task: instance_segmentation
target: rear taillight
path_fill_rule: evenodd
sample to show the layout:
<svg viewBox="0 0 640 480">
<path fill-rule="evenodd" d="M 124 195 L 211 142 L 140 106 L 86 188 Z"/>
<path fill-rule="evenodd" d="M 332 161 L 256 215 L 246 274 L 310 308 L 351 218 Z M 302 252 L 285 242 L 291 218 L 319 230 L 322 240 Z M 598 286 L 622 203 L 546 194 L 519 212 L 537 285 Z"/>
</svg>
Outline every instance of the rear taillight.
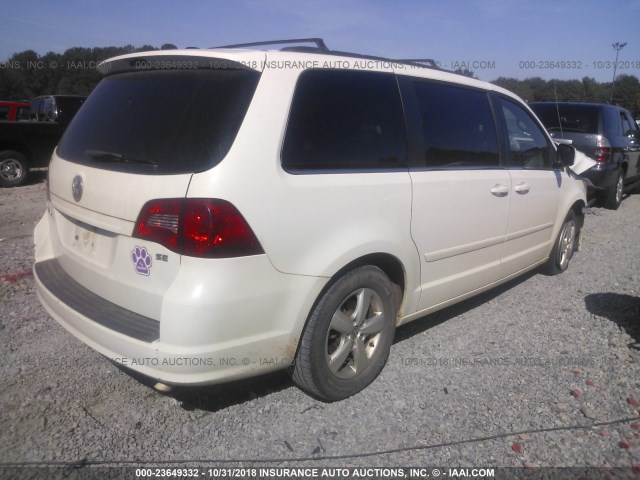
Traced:
<svg viewBox="0 0 640 480">
<path fill-rule="evenodd" d="M 611 148 L 609 147 L 596 147 L 595 152 L 595 160 L 600 163 L 607 163 L 611 161 Z"/>
<path fill-rule="evenodd" d="M 136 222 L 133 237 L 156 242 L 177 253 L 190 256 L 209 258 L 227 258 L 260 254 L 265 253 L 245 219 L 231 203 L 220 199 L 159 199 L 147 202 L 143 207 Z"/>
<path fill-rule="evenodd" d="M 594 155 L 595 155 L 595 160 L 599 163 L 607 163 L 611 162 L 612 158 L 612 151 L 611 146 L 609 142 L 606 137 L 598 135 L 597 140 L 597 144 Z"/>
</svg>

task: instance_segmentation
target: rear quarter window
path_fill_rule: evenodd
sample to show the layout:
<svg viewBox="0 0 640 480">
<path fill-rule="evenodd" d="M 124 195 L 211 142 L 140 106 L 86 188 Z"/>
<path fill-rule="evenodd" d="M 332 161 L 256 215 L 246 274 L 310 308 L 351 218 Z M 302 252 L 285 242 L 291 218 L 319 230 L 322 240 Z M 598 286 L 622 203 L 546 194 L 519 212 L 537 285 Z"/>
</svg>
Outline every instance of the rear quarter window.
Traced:
<svg viewBox="0 0 640 480">
<path fill-rule="evenodd" d="M 374 170 L 407 167 L 407 146 L 405 125 L 398 86 L 394 74 L 341 70 L 307 70 L 300 75 L 293 99 L 282 154 L 282 166 L 288 170 Z"/>
</svg>

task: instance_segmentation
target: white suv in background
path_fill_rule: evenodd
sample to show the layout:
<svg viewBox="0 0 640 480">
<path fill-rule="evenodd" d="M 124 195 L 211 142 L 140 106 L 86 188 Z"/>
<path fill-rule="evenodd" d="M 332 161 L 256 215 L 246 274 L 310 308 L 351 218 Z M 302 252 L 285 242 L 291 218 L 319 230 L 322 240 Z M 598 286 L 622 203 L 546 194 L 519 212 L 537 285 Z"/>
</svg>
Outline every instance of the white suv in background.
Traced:
<svg viewBox="0 0 640 480">
<path fill-rule="evenodd" d="M 239 48 L 159 51 L 131 54 L 107 60 L 99 68 L 105 75 L 71 123 L 50 162 L 47 211 L 35 230 L 36 257 L 34 269 L 39 297 L 48 312 L 71 333 L 109 358 L 169 386 L 212 384 L 288 367 L 297 385 L 317 398 L 332 402 L 358 393 L 376 378 L 388 358 L 396 326 L 477 294 L 541 265 L 551 274 L 563 272 L 577 247 L 585 202 L 585 184 L 569 168 L 577 155 L 571 146 L 554 144 L 529 108 L 516 96 L 493 85 L 418 64 L 330 51 L 318 39 L 316 47 L 287 47 L 279 51 Z"/>
</svg>

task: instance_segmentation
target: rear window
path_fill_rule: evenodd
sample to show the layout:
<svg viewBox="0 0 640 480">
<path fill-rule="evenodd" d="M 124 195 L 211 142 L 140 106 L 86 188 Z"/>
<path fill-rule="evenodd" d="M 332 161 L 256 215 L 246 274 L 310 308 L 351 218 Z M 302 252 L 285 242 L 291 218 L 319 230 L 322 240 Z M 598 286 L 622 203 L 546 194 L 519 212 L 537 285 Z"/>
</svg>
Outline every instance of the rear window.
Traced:
<svg viewBox="0 0 640 480">
<path fill-rule="evenodd" d="M 222 160 L 229 150 L 239 129 L 257 86 L 260 74 L 251 70 L 229 70 L 161 70 L 121 73 L 104 78 L 85 102 L 66 131 L 58 147 L 58 155 L 73 162 L 111 170 L 150 174 L 167 174 L 194 173 L 207 170 Z"/>
<path fill-rule="evenodd" d="M 599 112 L 599 108 L 588 105 L 572 105 L 549 103 L 540 104 L 534 103 L 529 105 L 539 118 L 547 130 L 552 131 L 558 131 L 562 130 L 567 132 L 593 134 L 598 134 Z"/>
</svg>

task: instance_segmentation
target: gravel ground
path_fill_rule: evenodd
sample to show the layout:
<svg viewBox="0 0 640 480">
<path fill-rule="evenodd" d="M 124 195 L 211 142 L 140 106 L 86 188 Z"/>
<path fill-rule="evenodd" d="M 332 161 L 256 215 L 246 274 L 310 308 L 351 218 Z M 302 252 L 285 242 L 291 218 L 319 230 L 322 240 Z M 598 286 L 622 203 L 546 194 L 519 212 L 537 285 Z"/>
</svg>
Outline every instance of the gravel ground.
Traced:
<svg viewBox="0 0 640 480">
<path fill-rule="evenodd" d="M 0 191 L 0 373 L 4 385 L 0 393 L 0 467 L 15 463 L 76 462 L 80 465 L 115 465 L 119 462 L 151 462 L 162 467 L 194 461 L 231 467 L 377 466 L 632 467 L 625 475 L 640 475 L 640 194 L 626 198 L 618 211 L 587 209 L 583 246 L 565 274 L 550 278 L 535 272 L 493 291 L 400 328 L 388 364 L 379 378 L 365 391 L 342 402 L 327 404 L 314 400 L 295 388 L 285 374 L 279 373 L 236 383 L 160 394 L 144 379 L 121 369 L 73 337 L 47 315 L 36 298 L 32 273 L 32 228 L 44 209 L 45 191 L 41 177 L 33 185 Z M 13 478 L 20 478 L 32 470 L 22 470 Z"/>
</svg>

